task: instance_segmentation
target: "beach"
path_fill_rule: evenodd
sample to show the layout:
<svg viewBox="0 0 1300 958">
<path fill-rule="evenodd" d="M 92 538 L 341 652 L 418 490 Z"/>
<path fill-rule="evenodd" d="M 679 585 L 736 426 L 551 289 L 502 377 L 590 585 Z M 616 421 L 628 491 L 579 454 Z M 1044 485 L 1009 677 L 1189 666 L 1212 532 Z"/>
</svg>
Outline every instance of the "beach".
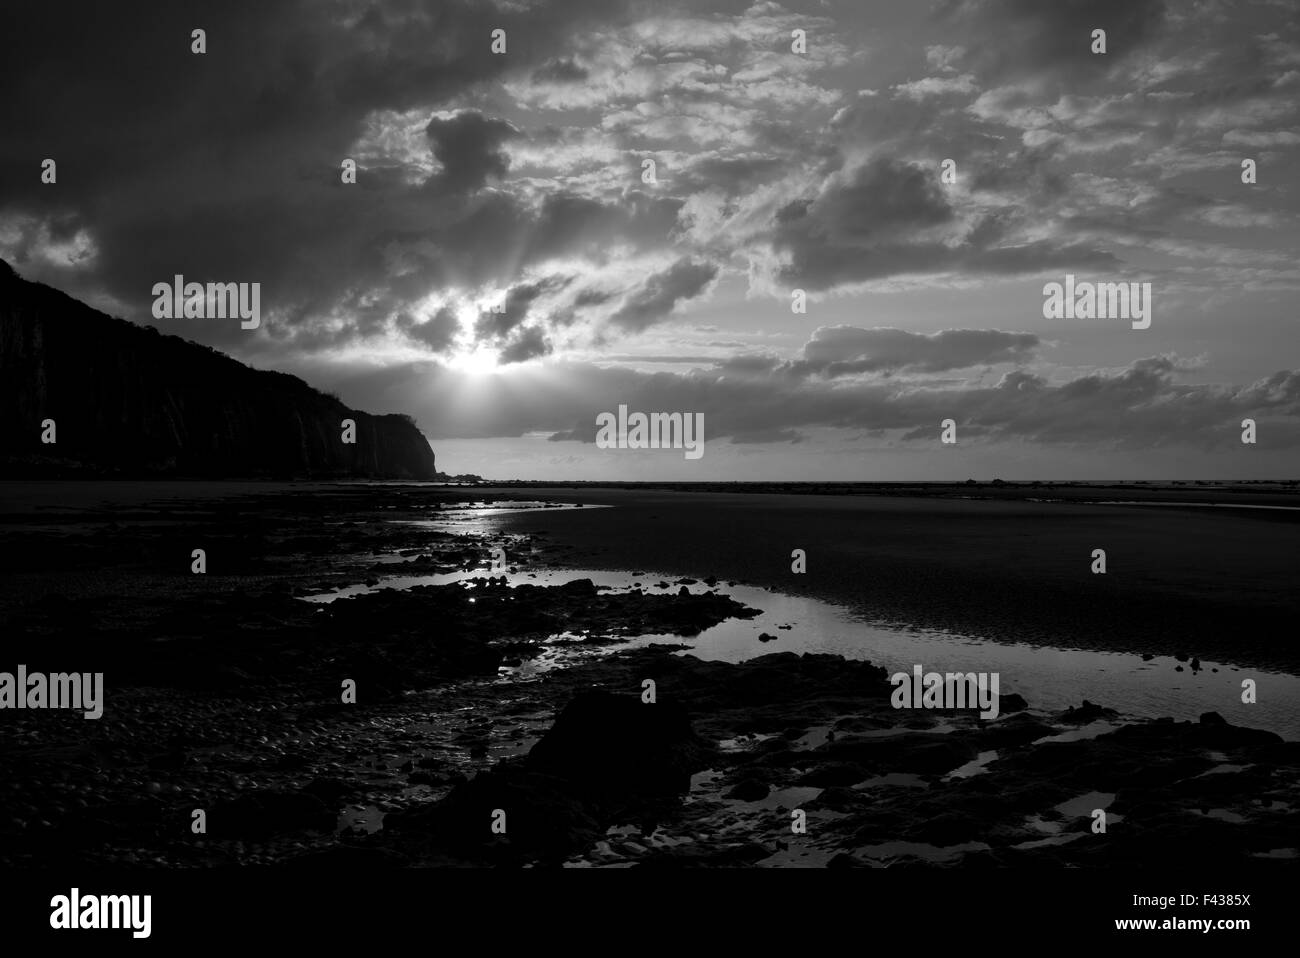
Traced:
<svg viewBox="0 0 1300 958">
<path fill-rule="evenodd" d="M 0 669 L 103 672 L 102 718 L 32 708 L 5 713 L 0 753 L 9 772 L 0 813 L 7 862 L 282 865 L 859 866 L 898 864 L 1111 865 L 1158 858 L 1287 863 L 1296 857 L 1287 797 L 1300 779 L 1295 652 L 1287 627 L 1297 612 L 1293 562 L 1300 530 L 1289 511 L 1223 508 L 1259 502 L 1259 491 L 1214 493 L 1221 506 L 1108 505 L 1082 499 L 1140 499 L 1151 490 L 1060 490 L 1047 502 L 1042 490 L 884 494 L 595 487 L 492 488 L 426 484 L 6 483 L 0 617 L 14 660 Z M 923 669 L 1000 673 L 1000 706 L 993 718 L 974 708 L 895 707 L 891 674 Z M 1090 572 L 1094 548 L 1107 551 L 1106 574 Z M 1260 702 L 1242 702 L 1242 680 L 1256 682 Z M 792 551 L 805 550 L 806 572 L 792 572 Z M 499 810 L 511 824 L 488 829 Z"/>
<path fill-rule="evenodd" d="M 1013 494 L 993 487 L 980 499 L 916 495 L 732 493 L 529 487 L 531 496 L 616 506 L 618 515 L 566 513 L 562 529 L 542 513 L 519 513 L 501 518 L 505 529 L 531 535 L 548 528 L 572 548 L 560 561 L 599 568 L 663 570 L 753 582 L 785 592 L 813 596 L 848 607 L 868 618 L 960 632 L 995 641 L 1036 642 L 1058 646 L 1192 655 L 1296 671 L 1300 666 L 1300 647 L 1287 638 L 1300 618 L 1300 577 L 1294 560 L 1300 553 L 1300 512 L 1218 508 L 1098 505 L 1083 500 L 1083 488 L 1050 492 L 1064 501 L 1025 501 L 1050 494 L 1041 488 Z M 1187 493 L 1132 489 L 1092 491 L 1092 498 L 1213 499 L 1222 504 L 1300 504 L 1300 496 Z M 1104 576 L 1091 573 L 1091 553 L 1105 548 L 1109 569 Z M 791 552 L 800 547 L 808 553 L 806 574 L 792 574 Z"/>
</svg>

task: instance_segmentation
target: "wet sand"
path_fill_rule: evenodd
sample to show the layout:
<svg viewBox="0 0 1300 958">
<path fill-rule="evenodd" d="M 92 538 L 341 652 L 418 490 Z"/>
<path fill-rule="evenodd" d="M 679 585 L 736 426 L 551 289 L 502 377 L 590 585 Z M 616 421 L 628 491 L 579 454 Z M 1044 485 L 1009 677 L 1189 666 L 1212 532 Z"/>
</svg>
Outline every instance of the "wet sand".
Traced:
<svg viewBox="0 0 1300 958">
<path fill-rule="evenodd" d="M 881 660 L 808 653 L 820 640 L 822 597 L 877 621 L 872 659 L 913 652 L 887 624 L 949 622 L 956 631 L 998 639 L 1102 649 L 1180 649 L 1191 681 L 1239 681 L 1233 667 L 1292 661 L 1285 633 L 1256 626 L 1295 611 L 1290 570 L 1267 560 L 1293 547 L 1297 527 L 1280 513 L 1199 514 L 1177 509 L 888 496 L 864 497 L 583 489 L 502 491 L 424 486 L 70 483 L 4 491 L 0 627 L 28 669 L 104 669 L 108 689 L 103 720 L 33 710 L 0 714 L 0 852 L 6 865 L 148 863 L 175 867 L 257 863 L 353 868 L 410 865 L 564 864 L 579 867 L 663 866 L 1108 865 L 1149 860 L 1281 864 L 1297 861 L 1290 800 L 1300 779 L 1300 743 L 1255 727 L 1241 708 L 1153 721 L 1080 692 L 1112 685 L 1067 681 L 1080 661 L 1058 660 L 1065 682 L 1008 668 L 1000 715 L 987 721 L 964 709 L 895 710 Z M 513 809 L 509 835 L 494 837 L 481 826 L 501 806 Z M 1108 549 L 1111 574 L 1086 572 L 1093 545 Z M 598 588 L 595 573 L 548 575 L 555 569 L 609 569 L 616 588 Z M 197 838 L 188 828 L 194 807 L 209 811 L 210 832 Z M 1097 808 L 1108 813 L 1112 839 L 1099 839 L 1090 826 Z M 1097 611 L 1119 596 L 1146 619 Z M 967 669 L 1003 650 L 973 641 Z M 808 574 L 789 573 L 790 549 L 808 550 Z M 208 573 L 190 573 L 190 549 L 207 549 Z M 1229 638 L 1209 627 L 1213 615 L 1238 617 Z M 357 703 L 339 702 L 342 677 L 358 680 Z M 647 677 L 659 683 L 655 710 L 640 698 Z M 792 812 L 805 813 L 811 830 L 792 837 Z M 1198 558 L 1211 541 L 1220 552 L 1211 571 Z M 504 549 L 504 575 L 487 566 Z"/>
<path fill-rule="evenodd" d="M 577 567 L 660 571 L 749 582 L 842 605 L 873 621 L 948 630 L 991 640 L 1200 658 L 1300 672 L 1300 647 L 1294 639 L 1300 608 L 1300 512 L 1106 505 L 1087 503 L 862 495 L 850 496 L 702 493 L 675 490 L 555 489 L 530 487 L 527 493 L 561 501 L 613 505 L 612 509 L 553 517 L 527 512 L 503 517 L 503 528 L 530 536 L 547 529 L 571 548 L 561 560 Z M 1091 573 L 1092 551 L 1106 550 L 1107 574 Z M 791 572 L 793 549 L 807 551 L 807 573 Z M 1111 499 L 1114 489 L 1093 494 Z"/>
</svg>

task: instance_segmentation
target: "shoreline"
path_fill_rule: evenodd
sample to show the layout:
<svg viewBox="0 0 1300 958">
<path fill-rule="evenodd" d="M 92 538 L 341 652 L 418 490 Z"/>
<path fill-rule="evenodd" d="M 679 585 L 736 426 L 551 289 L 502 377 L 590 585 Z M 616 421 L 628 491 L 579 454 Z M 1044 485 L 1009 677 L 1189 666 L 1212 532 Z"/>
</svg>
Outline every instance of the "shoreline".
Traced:
<svg viewBox="0 0 1300 958">
<path fill-rule="evenodd" d="M 1208 713 L 1191 722 L 1125 720 L 1104 700 L 1047 708 L 1032 689 L 1006 675 L 998 718 L 983 721 L 968 710 L 895 710 L 885 669 L 871 662 L 780 649 L 793 636 L 760 607 L 778 594 L 757 591 L 775 571 L 760 562 L 740 604 L 713 563 L 717 529 L 744 525 L 744 511 L 722 496 L 655 496 L 639 504 L 580 495 L 584 508 L 468 513 L 450 504 L 514 498 L 459 489 L 330 485 L 307 497 L 300 490 L 256 488 L 225 498 L 163 497 L 105 509 L 98 501 L 8 512 L 0 618 L 26 638 L 28 667 L 91 668 L 100 655 L 109 688 L 101 721 L 29 712 L 5 716 L 0 756 L 12 773 L 0 809 L 6 863 L 133 863 L 179 867 L 250 863 L 335 867 L 524 865 L 750 867 L 976 864 L 1108 866 L 1149 857 L 1251 864 L 1296 858 L 1284 803 L 1300 781 L 1300 744 Z M 615 568 L 638 552 L 637 529 L 689 536 L 680 576 L 627 592 L 600 591 L 591 581 L 507 586 L 486 567 L 500 546 L 509 572 L 572 569 L 594 554 Z M 708 641 L 713 629 L 746 621 L 758 655 L 737 663 L 672 654 Z M 803 497 L 798 508 L 763 510 L 755 546 L 824 521 L 822 503 Z M 894 501 L 887 510 L 842 509 L 836 528 L 856 522 L 934 524 L 933 503 Z M 381 585 L 387 576 L 466 574 L 474 583 L 373 590 L 331 603 L 303 601 L 357 583 Z M 507 804 L 514 814 L 507 838 L 466 827 Z M 565 667 L 531 673 L 523 667 L 552 648 L 574 655 Z M 1088 817 L 1099 807 L 1109 815 L 1117 838 L 1097 841 Z M 190 575 L 189 550 L 199 541 L 209 550 L 209 574 Z M 208 809 L 211 832 L 196 840 L 186 817 L 195 806 Z M 960 539 L 951 511 L 991 508 L 946 502 L 938 525 Z M 357 703 L 340 703 L 339 678 L 357 681 Z M 803 811 L 812 830 L 791 835 L 792 812 Z M 654 712 L 641 699 L 647 678 L 658 684 Z M 810 549 L 810 570 L 827 561 L 824 549 Z M 758 629 L 774 628 L 776 644 L 764 646 Z M 661 644 L 637 648 L 636 636 L 658 636 Z"/>
<path fill-rule="evenodd" d="M 569 548 L 557 558 L 562 566 L 632 571 L 648 568 L 681 570 L 678 574 L 748 582 L 841 605 L 870 622 L 964 634 L 990 641 L 1204 659 L 1300 674 L 1300 646 L 1288 638 L 1300 616 L 1300 584 L 1292 558 L 1300 549 L 1300 517 L 1286 512 L 1125 507 L 993 499 L 733 495 L 672 491 L 641 495 L 626 491 L 533 490 L 529 494 L 620 507 L 601 516 L 570 513 L 555 531 Z M 556 524 L 537 514 L 503 516 L 504 529 L 534 536 Z M 1098 546 L 1106 549 L 1109 568 L 1105 576 L 1090 573 L 1091 554 Z M 791 572 L 791 551 L 799 547 L 807 551 L 807 574 Z"/>
</svg>

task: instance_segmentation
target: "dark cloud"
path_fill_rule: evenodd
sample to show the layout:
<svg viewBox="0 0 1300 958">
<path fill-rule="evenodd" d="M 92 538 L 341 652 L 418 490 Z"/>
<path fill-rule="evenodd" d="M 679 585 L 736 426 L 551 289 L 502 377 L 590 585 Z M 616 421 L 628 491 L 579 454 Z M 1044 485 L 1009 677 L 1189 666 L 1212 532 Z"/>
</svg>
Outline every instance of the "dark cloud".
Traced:
<svg viewBox="0 0 1300 958">
<path fill-rule="evenodd" d="M 1036 199 L 1057 200 L 1068 192 L 1068 180 L 1060 169 L 1052 167 L 1052 154 L 1047 150 L 1026 148 L 1011 151 L 981 163 L 969 163 L 969 185 L 971 190 L 979 192 L 996 191 L 1014 192 L 1017 196 L 1028 196 Z"/>
<path fill-rule="evenodd" d="M 793 201 L 777 213 L 772 245 L 790 260 L 780 269 L 780 279 L 788 285 L 816 291 L 897 275 L 959 271 L 975 274 L 1017 274 L 1064 266 L 1101 266 L 1115 263 L 1113 255 L 1083 243 L 1066 244 L 1043 241 L 998 246 L 1004 231 L 996 216 L 975 220 L 970 229 L 959 223 L 934 170 L 888 158 L 877 158 L 846 174 L 836 174 L 825 180 L 816 198 Z M 935 235 L 936 227 L 946 227 L 948 235 Z"/>
<path fill-rule="evenodd" d="M 600 305 L 609 301 L 616 295 L 608 290 L 586 289 L 579 292 L 574 298 L 573 305 L 578 308 Z"/>
<path fill-rule="evenodd" d="M 806 379 L 813 377 L 831 379 L 861 374 L 934 373 L 1007 363 L 1020 364 L 1033 360 L 1041 341 L 1037 335 L 996 330 L 955 329 L 926 334 L 888 327 L 865 328 L 843 325 L 818 328 L 797 359 L 784 360 L 772 353 L 737 354 L 711 363 L 712 369 L 724 377 Z"/>
<path fill-rule="evenodd" d="M 626 403 L 630 410 L 703 412 L 707 439 L 786 443 L 817 429 L 837 429 L 907 441 L 936 442 L 943 418 L 956 419 L 959 435 L 987 440 L 1073 445 L 1096 449 L 1239 448 L 1242 417 L 1256 418 L 1272 449 L 1300 449 L 1300 370 L 1282 370 L 1244 387 L 1179 381 L 1192 374 L 1192 365 L 1168 356 L 1141 358 L 1118 370 L 1080 374 L 1056 381 L 1023 369 L 1013 369 L 992 385 L 970 384 L 935 386 L 901 378 L 855 381 L 791 378 L 775 370 L 767 377 L 729 375 L 721 369 L 650 373 L 555 359 L 548 374 L 522 372 L 516 388 L 478 393 L 472 415 L 449 418 L 443 413 L 470 387 L 456 372 L 427 364 L 359 374 L 340 381 L 338 372 L 319 369 L 306 377 L 342 392 L 350 402 L 379 411 L 409 411 L 429 425 L 430 439 L 502 437 L 547 431 L 558 441 L 595 442 L 595 415 Z"/>
<path fill-rule="evenodd" d="M 362 316 L 351 330 L 330 331 L 361 302 L 378 304 L 394 317 L 420 295 L 460 282 L 513 280 L 514 265 L 548 255 L 545 232 L 555 228 L 531 200 L 485 196 L 466 206 L 457 197 L 503 174 L 510 124 L 482 113 L 466 112 L 430 124 L 430 156 L 442 163 L 430 190 L 387 161 L 360 170 L 355 187 L 340 183 L 340 163 L 385 111 L 438 110 L 459 105 L 482 83 L 529 72 L 565 52 L 578 31 L 624 19 L 626 5 L 606 0 L 555 0 L 539 5 L 381 0 L 363 5 L 272 0 L 255 4 L 166 3 L 139 15 L 106 7 L 55 0 L 6 8 L 0 43 L 0 214 L 26 230 L 87 231 L 99 255 L 72 271 L 29 258 L 18 266 L 77 295 L 107 294 L 147 319 L 152 284 L 178 273 L 199 281 L 261 282 L 264 311 L 279 310 L 279 325 L 267 322 L 259 335 L 308 347 L 333 345 L 374 327 Z M 209 325 L 184 329 L 185 336 L 228 347 L 255 348 L 236 330 Z M 605 217 L 604 239 L 624 225 L 645 242 L 638 214 L 619 207 L 584 211 Z M 47 156 L 58 161 L 58 185 L 40 184 L 40 161 Z M 509 55 L 492 55 L 489 34 L 498 26 L 508 32 Z M 510 237 L 524 243 L 538 241 L 510 262 L 498 256 Z M 191 54 L 191 30 L 207 30 L 207 54 Z M 587 218 L 579 214 L 568 229 L 581 234 Z M 299 328 L 328 317 L 322 328 Z"/>
<path fill-rule="evenodd" d="M 641 331 L 654 324 L 671 312 L 678 302 L 697 296 L 717 275 L 719 267 L 709 262 L 681 259 L 666 270 L 651 276 L 610 319 L 611 324 L 632 331 Z"/>
<path fill-rule="evenodd" d="M 795 430 L 789 429 L 758 429 L 752 431 L 733 434 L 729 440 L 734 444 L 760 444 L 783 443 L 797 444 L 805 441 L 806 437 Z"/>
<path fill-rule="evenodd" d="M 557 57 L 549 60 L 536 69 L 532 75 L 532 81 L 539 83 L 576 83 L 588 78 L 589 72 L 575 61 L 572 57 Z"/>
<path fill-rule="evenodd" d="M 304 365 L 364 408 L 418 412 L 437 438 L 546 432 L 592 439 L 594 412 L 629 406 L 706 411 L 709 434 L 748 444 L 794 442 L 826 427 L 928 440 L 942 417 L 958 418 L 965 436 L 1148 446 L 1226 436 L 1245 413 L 1271 417 L 1270 442 L 1296 442 L 1296 373 L 1281 372 L 1244 387 L 1185 383 L 1195 372 L 1163 356 L 1132 362 L 1132 338 L 1115 347 L 1065 342 L 1058 353 L 1069 369 L 1052 373 L 1033 334 L 964 328 L 935 333 L 825 325 L 792 354 L 788 312 L 755 305 L 780 285 L 830 293 L 893 277 L 937 276 L 941 283 L 1065 270 L 1127 272 L 1127 258 L 1156 270 L 1170 323 L 1153 331 L 1151 353 L 1175 346 L 1174 321 L 1231 369 L 1262 368 L 1227 336 L 1203 336 L 1186 283 L 1214 284 L 1223 299 L 1296 286 L 1294 264 L 1275 251 L 1292 245 L 1300 41 L 1285 3 L 1177 5 L 1145 0 L 955 0 L 934 16 L 816 19 L 812 56 L 790 58 L 782 8 L 711 0 L 662 9 L 605 0 L 201 3 L 181 0 L 148 11 L 52 0 L 6 9 L 0 47 L 0 241 L 24 274 L 141 318 L 158 280 L 260 281 L 266 319 L 254 337 L 229 324 L 160 324 L 264 366 Z M 518 367 L 453 421 L 466 381 L 437 364 L 354 372 L 320 354 L 417 345 L 437 357 L 457 348 L 458 317 L 494 290 L 506 291 L 504 311 L 479 314 L 470 333 L 509 365 L 548 355 L 548 363 Z M 712 343 L 655 336 L 589 367 L 552 353 L 643 333 L 717 284 L 710 317 L 725 328 Z M 1238 184 L 1235 167 L 1243 150 L 1261 158 L 1259 188 Z M 851 321 L 853 305 L 816 296 L 822 324 Z M 964 382 L 960 371 L 1014 365 L 996 384 Z M 641 184 L 638 164 L 649 151 L 660 157 L 660 183 Z M 695 366 L 686 374 L 617 369 L 611 362 Z M 914 291 L 928 323 L 949 294 Z M 40 159 L 58 159 L 58 186 L 39 183 Z M 943 158 L 956 158 L 958 183 L 949 189 L 937 176 Z M 188 52 L 193 27 L 208 30 L 208 54 Z M 506 28 L 510 53 L 493 56 L 488 36 Z M 1092 55 L 1089 33 L 1106 28 L 1109 53 Z M 344 157 L 358 160 L 358 183 L 339 182 Z M 988 316 L 991 291 L 975 290 Z"/>
<path fill-rule="evenodd" d="M 500 351 L 499 358 L 501 363 L 507 365 L 521 362 L 551 353 L 552 348 L 541 328 L 535 326 L 524 329 L 510 344 Z"/>
<path fill-rule="evenodd" d="M 946 330 L 927 335 L 894 328 L 865 329 L 848 326 L 818 328 L 804 350 L 804 361 L 810 367 L 831 376 L 854 372 L 873 372 L 887 370 L 946 371 L 987 364 L 1027 362 L 1041 341 L 1037 335 L 993 330 Z"/>
<path fill-rule="evenodd" d="M 459 326 L 455 314 L 451 309 L 444 307 L 422 322 L 417 322 L 408 314 L 403 314 L 399 317 L 398 324 L 410 337 L 428 347 L 436 353 L 447 353 L 450 349 Z"/>
<path fill-rule="evenodd" d="M 950 222 L 954 214 L 931 171 L 890 159 L 876 159 L 847 174 L 836 174 L 826 180 L 816 198 L 793 201 L 778 211 L 774 247 L 789 254 L 791 262 L 784 274 L 790 282 L 818 290 L 842 282 L 909 270 L 914 248 L 906 242 L 927 228 Z M 928 251 L 918 243 L 914 255 L 919 265 Z M 936 244 L 928 243 L 932 255 Z"/>
<path fill-rule="evenodd" d="M 447 118 L 436 117 L 429 122 L 426 131 L 434 156 L 442 166 L 441 171 L 428 182 L 431 187 L 452 192 L 472 191 L 481 188 L 491 179 L 505 178 L 509 165 L 508 157 L 500 150 L 505 142 L 520 135 L 518 130 L 506 121 L 485 116 L 481 113 L 467 110 L 458 112 Z"/>
<path fill-rule="evenodd" d="M 933 170 L 926 170 L 915 165 L 888 159 L 878 159 L 864 165 L 844 180 L 835 179 L 808 208 L 807 215 L 815 221 L 817 230 L 833 242 L 868 242 L 950 222 L 954 214 Z"/>
<path fill-rule="evenodd" d="M 1105 75 L 1113 65 L 1140 50 L 1158 34 L 1166 18 L 1166 0 L 1055 0 L 1046 4 L 1035 0 L 952 0 L 940 12 L 962 32 L 963 53 L 957 61 L 985 81 L 1001 82 L 1046 74 L 1071 77 L 1076 86 L 1091 76 Z M 1091 33 L 1098 28 L 1106 30 L 1107 52 L 1103 55 L 1091 53 Z"/>
<path fill-rule="evenodd" d="M 705 156 L 692 163 L 675 178 L 675 185 L 681 190 L 691 192 L 717 188 L 729 195 L 739 194 L 752 189 L 759 184 L 776 178 L 789 170 L 789 162 L 785 157 L 761 154 L 743 155 L 715 155 Z"/>
<path fill-rule="evenodd" d="M 524 252 L 528 260 L 541 259 L 550 256 L 570 256 L 579 254 L 608 255 L 609 244 L 619 241 L 643 248 L 665 243 L 676 223 L 683 201 L 676 197 L 655 196 L 636 189 L 629 190 L 615 201 L 606 201 L 562 191 L 547 195 L 536 214 L 528 236 Z"/>
<path fill-rule="evenodd" d="M 499 312 L 490 310 L 481 313 L 475 324 L 474 333 L 478 342 L 499 342 L 504 339 L 527 319 L 533 303 L 544 294 L 567 285 L 567 280 L 556 277 L 519 285 L 511 288 L 506 295 Z"/>
</svg>

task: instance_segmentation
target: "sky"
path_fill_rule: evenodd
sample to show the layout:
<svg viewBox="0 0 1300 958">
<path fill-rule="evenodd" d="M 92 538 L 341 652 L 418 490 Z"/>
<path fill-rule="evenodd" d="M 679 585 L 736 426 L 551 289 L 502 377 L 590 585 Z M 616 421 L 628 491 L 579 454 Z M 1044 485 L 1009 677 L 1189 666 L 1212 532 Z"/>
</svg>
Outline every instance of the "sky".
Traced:
<svg viewBox="0 0 1300 958">
<path fill-rule="evenodd" d="M 1300 21 L 1295 0 L 1180 2 L 1152 0 L 1007 0 L 627 3 L 618 0 L 77 4 L 9 3 L 0 42 L 0 255 L 20 272 L 120 317 L 213 346 L 258 368 L 287 371 L 369 413 L 408 412 L 431 442 L 442 470 L 500 479 L 855 480 L 1290 478 L 1300 475 L 1300 265 Z M 260 283 L 262 319 L 256 330 L 227 319 L 154 319 L 152 288 L 179 273 L 188 281 Z M 596 417 L 619 409 L 703 415 L 704 454 L 599 446 Z M 1119 317 L 1045 317 L 1045 287 L 1066 279 L 1150 285 L 1150 327 Z M 57 161 L 56 182 L 41 182 L 44 159 Z M 1255 443 L 1241 442 L 1245 418 L 1256 421 Z"/>
</svg>

